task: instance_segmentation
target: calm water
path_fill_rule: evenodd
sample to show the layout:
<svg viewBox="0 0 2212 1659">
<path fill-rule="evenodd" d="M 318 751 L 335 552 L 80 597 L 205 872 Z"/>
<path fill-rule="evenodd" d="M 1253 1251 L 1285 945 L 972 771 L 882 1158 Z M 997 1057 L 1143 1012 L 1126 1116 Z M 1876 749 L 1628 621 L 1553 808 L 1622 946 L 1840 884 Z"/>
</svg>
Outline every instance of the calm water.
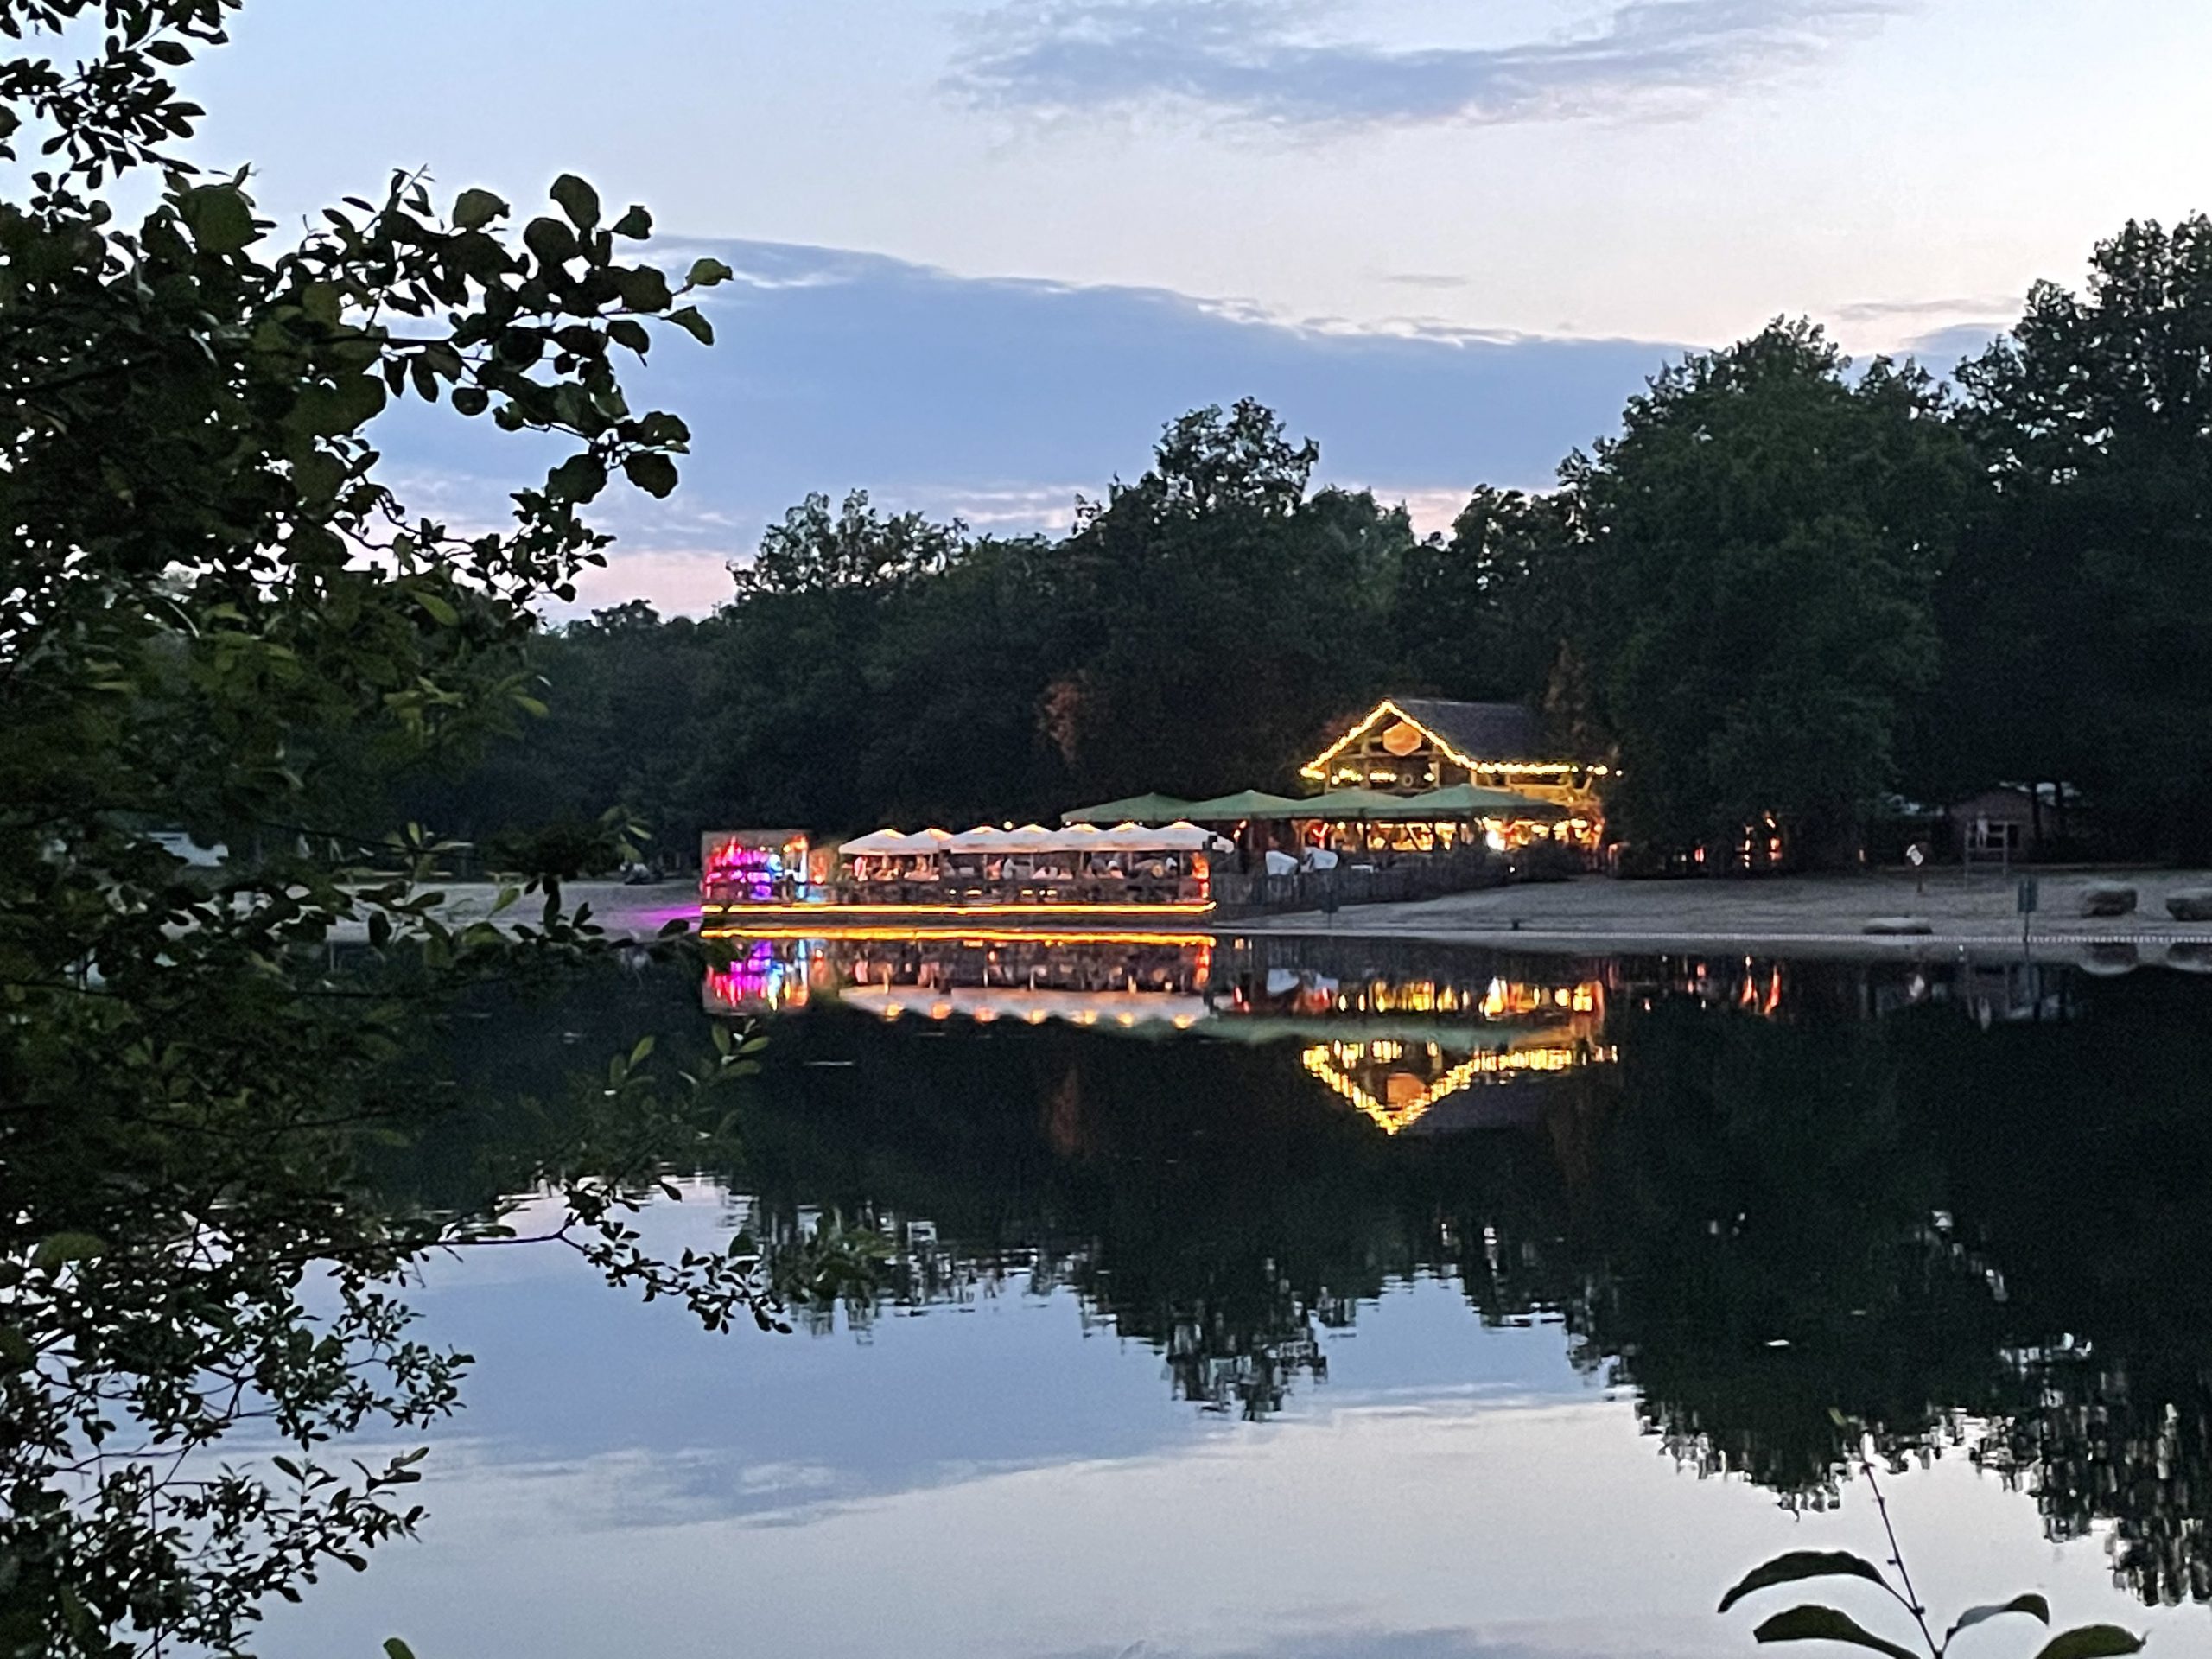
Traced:
<svg viewBox="0 0 2212 1659">
<path fill-rule="evenodd" d="M 427 1535 L 271 1622 L 270 1652 L 368 1653 L 398 1632 L 426 1659 L 510 1655 L 1688 1655 L 1751 1651 L 1751 1615 L 1713 1616 L 1719 1592 L 1751 1563 L 1793 1547 L 1887 1551 L 1831 1408 L 1869 1422 L 1904 1467 L 1885 1482 L 1917 1584 L 1939 1613 L 2039 1587 L 2062 1617 L 2155 1630 L 2154 1654 L 2212 1654 L 2212 982 L 2158 969 L 2112 978 L 1997 962 L 1871 969 L 1756 961 L 1554 959 L 1351 943 L 1159 938 L 1106 943 L 748 942 L 702 987 L 646 978 L 491 1021 L 469 1063 L 525 1083 L 648 1029 L 696 1044 L 715 1019 L 762 1017 L 775 1040 L 747 1114 L 744 1167 L 701 1173 L 647 1222 L 667 1242 L 791 1237 L 829 1211 L 880 1230 L 891 1252 L 880 1295 L 785 1337 L 714 1336 L 602 1286 L 563 1252 L 497 1250 L 435 1271 L 421 1298 L 432 1332 L 478 1356 L 465 1410 L 434 1437 Z M 397 1176 L 454 1202 L 478 1124 Z M 1995 1626 L 1961 1640 L 1962 1656 L 2032 1652 L 2027 1632 Z"/>
</svg>

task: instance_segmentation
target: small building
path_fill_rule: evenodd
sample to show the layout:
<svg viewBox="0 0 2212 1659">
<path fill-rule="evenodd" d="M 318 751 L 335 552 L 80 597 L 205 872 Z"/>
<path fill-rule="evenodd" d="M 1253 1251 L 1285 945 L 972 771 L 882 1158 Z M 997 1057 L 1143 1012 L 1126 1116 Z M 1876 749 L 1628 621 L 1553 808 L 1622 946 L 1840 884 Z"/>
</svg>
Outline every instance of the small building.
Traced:
<svg viewBox="0 0 2212 1659">
<path fill-rule="evenodd" d="M 1959 849 L 1971 855 L 2006 855 L 2016 858 L 2038 851 L 2049 842 L 2070 840 L 2082 830 L 2079 792 L 2061 783 L 2034 785 L 1999 785 L 1953 803 L 1945 809 Z"/>
<path fill-rule="evenodd" d="M 1591 757 L 1563 754 L 1544 742 L 1541 722 L 1534 710 L 1517 702 L 1484 702 L 1429 698 L 1389 697 L 1344 727 L 1325 748 L 1300 768 L 1300 774 L 1326 790 L 1356 788 L 1407 797 L 1460 784 L 1521 794 L 1567 810 L 1563 830 L 1579 845 L 1592 849 L 1602 841 L 1604 812 L 1600 790 L 1611 768 Z"/>
</svg>

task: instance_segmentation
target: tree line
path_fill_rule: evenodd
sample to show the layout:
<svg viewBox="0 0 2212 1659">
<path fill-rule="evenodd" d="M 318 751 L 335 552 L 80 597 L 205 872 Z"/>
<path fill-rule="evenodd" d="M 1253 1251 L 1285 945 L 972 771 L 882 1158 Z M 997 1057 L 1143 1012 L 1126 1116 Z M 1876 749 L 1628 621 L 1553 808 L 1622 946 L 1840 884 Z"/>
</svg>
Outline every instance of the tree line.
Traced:
<svg viewBox="0 0 2212 1659">
<path fill-rule="evenodd" d="M 1901 798 L 1940 804 L 1999 783 L 2063 785 L 2092 808 L 2104 850 L 2195 859 L 2212 845 L 2212 220 L 2196 215 L 2170 227 L 2136 222 L 2095 248 L 2084 286 L 2037 285 L 2016 327 L 1943 381 L 1909 360 L 1853 364 L 1815 324 L 1780 320 L 1745 341 L 1667 364 L 1625 407 L 1618 432 L 1567 457 L 1548 493 L 1478 486 L 1447 533 L 1417 536 L 1402 507 L 1313 481 L 1319 451 L 1255 401 L 1195 410 L 1167 424 L 1145 474 L 1078 505 L 1066 535 L 1004 537 L 815 494 L 772 527 L 712 616 L 664 619 L 639 600 L 540 632 L 531 652 L 550 712 L 468 770 L 415 779 L 409 808 L 473 837 L 629 807 L 677 857 L 702 828 L 742 823 L 853 831 L 880 823 L 1043 817 L 1073 804 L 1154 789 L 1194 795 L 1294 784 L 1292 770 L 1332 721 L 1389 691 L 1535 702 L 1563 746 L 1617 759 L 1616 831 L 1655 847 L 1713 842 L 1771 811 L 1806 862 L 1850 857 L 1871 820 Z"/>
</svg>

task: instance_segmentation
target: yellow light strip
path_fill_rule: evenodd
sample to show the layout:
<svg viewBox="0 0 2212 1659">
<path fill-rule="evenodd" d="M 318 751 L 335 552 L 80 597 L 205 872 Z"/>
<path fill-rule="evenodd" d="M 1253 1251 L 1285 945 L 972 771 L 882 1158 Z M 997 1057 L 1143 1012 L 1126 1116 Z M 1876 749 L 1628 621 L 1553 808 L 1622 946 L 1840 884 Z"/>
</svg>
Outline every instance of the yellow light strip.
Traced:
<svg viewBox="0 0 2212 1659">
<path fill-rule="evenodd" d="M 701 905 L 702 912 L 714 912 L 728 918 L 816 916 L 828 922 L 841 915 L 879 920 L 893 917 L 944 918 L 997 915 L 1053 916 L 1149 916 L 1209 914 L 1215 907 L 1211 898 L 1204 899 L 1139 903 L 992 903 L 972 905 L 916 905 L 817 904 L 780 902 L 760 905 Z"/>
<path fill-rule="evenodd" d="M 874 924 L 842 925 L 829 920 L 822 925 L 798 925 L 772 922 L 758 926 L 740 924 L 702 930 L 700 938 L 712 939 L 754 938 L 767 939 L 819 938 L 830 941 L 897 942 L 910 940 L 956 941 L 980 944 L 1033 944 L 1046 946 L 1072 946 L 1120 944 L 1205 949 L 1216 943 L 1213 934 L 1123 930 L 1071 932 L 1008 929 L 965 929 L 937 923 L 901 928 Z"/>
</svg>

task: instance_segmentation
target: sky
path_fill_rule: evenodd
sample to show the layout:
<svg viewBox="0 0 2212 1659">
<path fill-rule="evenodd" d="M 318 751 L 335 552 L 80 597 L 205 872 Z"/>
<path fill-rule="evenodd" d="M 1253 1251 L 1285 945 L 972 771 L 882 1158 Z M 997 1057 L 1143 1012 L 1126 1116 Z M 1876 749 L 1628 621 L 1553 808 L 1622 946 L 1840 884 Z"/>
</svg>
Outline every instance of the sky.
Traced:
<svg viewBox="0 0 2212 1659">
<path fill-rule="evenodd" d="M 1778 314 L 1811 315 L 1854 353 L 1912 352 L 1942 369 L 2008 324 L 2032 281 L 2076 282 L 2091 245 L 2127 220 L 2212 208 L 2212 125 L 2202 118 L 2201 66 L 2212 60 L 2212 5 L 2182 0 L 249 0 L 233 38 L 187 78 L 211 113 L 197 147 L 210 163 L 251 163 L 261 204 L 294 224 L 341 194 L 374 192 L 391 168 L 428 168 L 442 194 L 481 184 L 524 206 L 563 170 L 590 177 L 607 202 L 646 204 L 672 258 L 713 248 L 741 273 L 709 308 L 721 338 L 711 353 L 676 337 L 658 350 L 644 394 L 690 418 L 698 437 L 683 488 L 666 504 L 607 498 L 622 546 L 583 602 L 646 595 L 669 611 L 711 607 L 765 524 L 809 492 L 868 488 L 876 500 L 1010 531 L 1064 524 L 1075 497 L 1141 470 L 1160 425 L 1188 407 L 1257 394 L 1322 446 L 1322 476 L 1407 501 L 1423 528 L 1440 527 L 1476 482 L 1541 488 L 1670 355 L 1744 337 Z M 445 419 L 395 423 L 385 450 L 417 504 L 490 517 L 532 463 L 528 448 Z"/>
</svg>

